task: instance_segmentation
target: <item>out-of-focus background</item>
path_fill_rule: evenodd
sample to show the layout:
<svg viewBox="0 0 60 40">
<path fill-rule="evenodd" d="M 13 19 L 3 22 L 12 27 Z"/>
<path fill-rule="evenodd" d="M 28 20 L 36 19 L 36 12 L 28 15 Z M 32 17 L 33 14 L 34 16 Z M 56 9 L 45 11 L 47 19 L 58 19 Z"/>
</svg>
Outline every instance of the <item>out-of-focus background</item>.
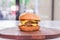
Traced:
<svg viewBox="0 0 60 40">
<path fill-rule="evenodd" d="M 18 14 L 17 12 L 21 12 L 19 14 L 22 14 L 26 9 L 27 11 L 27 9 L 31 11 L 32 9 L 35 13 L 36 11 L 36 14 L 40 15 L 42 21 L 43 20 L 60 20 L 60 0 L 36 0 L 38 1 L 34 0 L 0 0 L 0 20 L 16 20 L 16 17 L 20 16 Z M 18 16 L 16 16 L 17 14 Z"/>
<path fill-rule="evenodd" d="M 16 4 L 15 0 L 0 0 L 0 20 L 10 20 L 15 19 L 15 17 L 16 15 L 15 16 L 16 12 L 15 14 L 16 9 L 15 4 Z"/>
</svg>

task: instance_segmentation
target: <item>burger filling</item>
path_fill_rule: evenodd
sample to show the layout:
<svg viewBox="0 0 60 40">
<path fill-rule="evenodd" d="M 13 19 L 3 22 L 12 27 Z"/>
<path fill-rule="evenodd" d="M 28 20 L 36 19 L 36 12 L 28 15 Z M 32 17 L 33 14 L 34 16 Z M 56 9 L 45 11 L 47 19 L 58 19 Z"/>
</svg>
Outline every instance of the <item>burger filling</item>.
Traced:
<svg viewBox="0 0 60 40">
<path fill-rule="evenodd" d="M 40 21 L 34 20 L 29 20 L 31 21 L 26 20 L 22 20 L 24 21 L 21 21 L 21 25 L 30 26 L 38 26 L 38 22 Z"/>
</svg>

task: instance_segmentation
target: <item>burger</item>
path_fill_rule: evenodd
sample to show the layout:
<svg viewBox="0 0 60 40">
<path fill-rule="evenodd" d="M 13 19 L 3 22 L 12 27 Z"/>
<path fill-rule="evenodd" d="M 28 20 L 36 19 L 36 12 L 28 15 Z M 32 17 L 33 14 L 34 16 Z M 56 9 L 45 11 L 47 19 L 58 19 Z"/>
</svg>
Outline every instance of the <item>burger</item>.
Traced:
<svg viewBox="0 0 60 40">
<path fill-rule="evenodd" d="M 27 31 L 32 32 L 30 31 L 35 31 L 39 30 L 40 26 L 38 24 L 40 20 L 40 19 L 36 14 L 32 13 L 24 13 L 23 15 L 19 16 L 19 22 L 20 20 L 19 25 L 19 29 L 22 31 Z"/>
</svg>

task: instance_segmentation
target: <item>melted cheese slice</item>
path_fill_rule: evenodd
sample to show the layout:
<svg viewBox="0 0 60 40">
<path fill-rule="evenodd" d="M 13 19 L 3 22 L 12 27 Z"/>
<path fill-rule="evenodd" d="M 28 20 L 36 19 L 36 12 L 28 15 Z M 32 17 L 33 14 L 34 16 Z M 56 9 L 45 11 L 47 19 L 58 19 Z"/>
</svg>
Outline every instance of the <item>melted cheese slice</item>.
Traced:
<svg viewBox="0 0 60 40">
<path fill-rule="evenodd" d="M 24 21 L 21 21 L 21 25 L 24 25 L 27 21 L 28 20 Z"/>
<path fill-rule="evenodd" d="M 33 26 L 37 26 L 39 24 L 32 24 Z"/>
<path fill-rule="evenodd" d="M 28 20 L 24 20 L 26 21 L 21 21 L 21 25 L 25 25 L 26 22 L 28 22 Z M 33 26 L 37 26 L 39 24 L 32 24 L 34 23 L 30 24 Z M 34 20 L 32 20 L 32 22 L 37 22 Z"/>
</svg>

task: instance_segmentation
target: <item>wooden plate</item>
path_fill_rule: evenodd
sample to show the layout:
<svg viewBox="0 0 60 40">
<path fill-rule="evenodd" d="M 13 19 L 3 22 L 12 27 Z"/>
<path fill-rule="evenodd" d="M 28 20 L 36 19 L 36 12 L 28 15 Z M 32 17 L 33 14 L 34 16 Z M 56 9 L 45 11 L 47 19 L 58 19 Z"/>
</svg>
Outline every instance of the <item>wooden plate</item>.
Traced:
<svg viewBox="0 0 60 40">
<path fill-rule="evenodd" d="M 0 38 L 5 38 L 12 39 L 21 40 L 25 39 L 23 40 L 29 39 L 27 40 L 32 39 L 51 39 L 55 38 L 60 37 L 60 30 L 53 29 L 49 28 L 40 28 L 40 30 L 39 31 L 29 32 L 24 32 L 19 30 L 18 27 L 12 27 L 14 28 L 9 28 L 2 30 L 0 30 Z"/>
</svg>

